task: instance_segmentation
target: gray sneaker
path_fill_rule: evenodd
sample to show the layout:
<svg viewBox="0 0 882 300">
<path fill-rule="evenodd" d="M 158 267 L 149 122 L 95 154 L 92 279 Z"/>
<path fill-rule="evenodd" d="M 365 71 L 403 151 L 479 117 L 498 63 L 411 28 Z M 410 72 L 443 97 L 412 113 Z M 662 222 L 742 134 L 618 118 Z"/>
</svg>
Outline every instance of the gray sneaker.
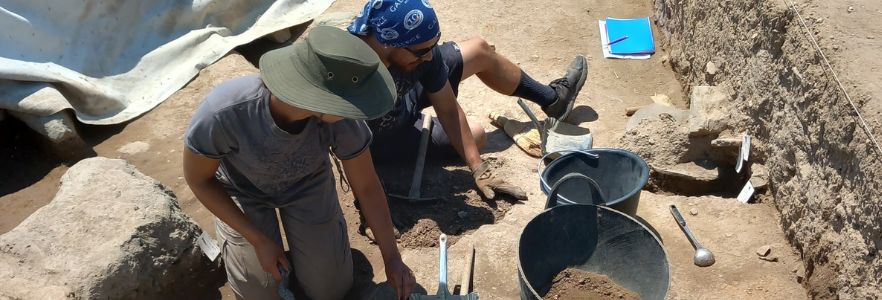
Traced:
<svg viewBox="0 0 882 300">
<path fill-rule="evenodd" d="M 573 108 L 576 97 L 586 81 L 587 75 L 587 62 L 585 56 L 579 55 L 570 64 L 564 77 L 554 80 L 549 85 L 557 92 L 557 99 L 553 104 L 541 108 L 546 115 L 561 121 L 565 120 L 569 115 Z"/>
</svg>

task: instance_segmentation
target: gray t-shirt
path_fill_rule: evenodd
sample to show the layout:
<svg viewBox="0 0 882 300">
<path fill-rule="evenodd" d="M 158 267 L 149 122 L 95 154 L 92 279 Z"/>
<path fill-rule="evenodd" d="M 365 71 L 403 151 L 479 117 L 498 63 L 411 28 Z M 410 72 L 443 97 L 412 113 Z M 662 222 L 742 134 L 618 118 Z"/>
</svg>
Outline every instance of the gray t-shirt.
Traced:
<svg viewBox="0 0 882 300">
<path fill-rule="evenodd" d="M 193 116 L 184 138 L 186 147 L 198 154 L 221 161 L 217 176 L 231 195 L 280 205 L 297 199 L 298 194 L 309 193 L 304 188 L 314 185 L 311 180 L 325 177 L 330 168 L 329 159 L 329 150 L 342 160 L 355 158 L 370 146 L 372 135 L 365 122 L 345 119 L 332 124 L 322 122 L 316 118 L 310 118 L 302 131 L 294 136 L 278 127 L 272 118 L 269 109 L 269 91 L 256 75 L 229 80 L 214 88 L 206 97 Z"/>
</svg>

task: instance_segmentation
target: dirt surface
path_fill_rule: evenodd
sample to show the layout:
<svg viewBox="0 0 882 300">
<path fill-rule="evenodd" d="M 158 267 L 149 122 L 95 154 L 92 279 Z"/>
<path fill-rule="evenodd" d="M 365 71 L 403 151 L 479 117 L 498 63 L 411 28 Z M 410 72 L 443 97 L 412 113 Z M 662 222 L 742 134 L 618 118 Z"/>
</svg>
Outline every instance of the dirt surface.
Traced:
<svg viewBox="0 0 882 300">
<path fill-rule="evenodd" d="M 570 120 L 593 131 L 595 147 L 613 147 L 625 130 L 625 108 L 650 104 L 652 95 L 666 94 L 677 107 L 686 108 L 683 90 L 666 57 L 675 57 L 663 48 L 648 61 L 602 60 L 596 20 L 608 17 L 640 17 L 654 14 L 652 1 L 564 0 L 538 10 L 533 1 L 433 1 L 440 18 L 443 39 L 458 41 L 480 35 L 542 83 L 562 76 L 571 59 L 580 53 L 588 57 L 590 74 Z M 444 197 L 443 201 L 421 207 L 392 201 L 392 209 L 402 235 L 402 256 L 417 276 L 417 292 L 436 291 L 438 283 L 438 250 L 434 244 L 440 231 L 452 235 L 449 253 L 449 275 L 451 289 L 459 280 L 466 251 L 473 245 L 476 249 L 474 288 L 484 299 L 509 299 L 518 298 L 517 271 L 518 236 L 526 223 L 542 210 L 545 199 L 538 187 L 537 161 L 523 153 L 500 131 L 489 125 L 489 112 L 503 113 L 521 120 L 528 120 L 512 98 L 495 93 L 473 77 L 460 85 L 460 101 L 469 118 L 481 121 L 490 133 L 484 156 L 502 159 L 506 178 L 529 192 L 528 201 L 513 203 L 505 200 L 485 201 L 472 189 L 470 174 L 459 164 L 433 162 L 427 166 L 423 195 Z M 799 257 L 790 247 L 776 220 L 781 219 L 768 203 L 745 205 L 730 199 L 663 196 L 644 191 L 637 214 L 658 232 L 668 252 L 672 278 L 669 299 L 805 298 L 805 292 L 797 281 Z M 233 77 L 257 72 L 242 56 L 231 54 L 202 71 L 199 76 L 154 110 L 125 125 L 101 127 L 82 126 L 82 133 L 93 148 L 95 155 L 125 159 L 147 175 L 157 179 L 174 191 L 183 209 L 207 232 L 214 234 L 213 216 L 195 199 L 181 175 L 181 138 L 194 109 L 213 86 Z M 8 170 L 34 170 L 34 175 L 22 176 L 13 187 L 4 181 L 0 203 L 3 214 L 12 218 L 2 220 L 0 233 L 5 232 L 50 200 L 65 166 L 33 154 L 26 159 L 3 157 L 3 172 L 15 178 Z M 349 299 L 389 299 L 383 264 L 378 248 L 358 233 L 359 219 L 351 194 L 342 189 L 338 191 L 346 219 L 355 263 L 356 282 Z M 686 216 L 701 241 L 717 255 L 717 264 L 707 269 L 692 266 L 692 249 L 666 208 L 675 202 L 684 212 L 696 207 L 698 216 Z M 411 177 L 410 161 L 399 167 L 378 166 L 389 192 L 406 193 Z M 357 12 L 365 2 L 358 0 L 340 0 L 326 13 Z M 772 245 L 779 261 L 771 262 L 758 259 L 753 251 L 761 245 Z M 20 138 L 9 145 L 31 149 L 35 146 Z M 229 288 L 221 288 L 223 299 L 234 299 Z M 144 142 L 150 147 L 131 147 L 133 142 Z M 402 179 L 389 179 L 388 171 Z M 467 218 L 458 217 L 462 210 Z"/>
<path fill-rule="evenodd" d="M 836 1 L 759 1 L 745 0 L 718 2 L 656 0 L 657 21 L 662 33 L 661 44 L 671 51 L 671 65 L 687 86 L 727 84 L 735 88 L 733 122 L 753 136 L 751 161 L 769 167 L 770 191 L 769 197 L 781 213 L 781 220 L 787 236 L 805 259 L 808 286 L 811 297 L 874 299 L 882 296 L 882 202 L 878 201 L 882 180 L 882 153 L 869 139 L 882 137 L 882 88 L 878 79 L 882 68 L 878 53 L 882 46 L 882 2 L 870 0 Z M 862 127 L 844 92 L 849 94 L 871 128 L 869 136 Z M 826 55 L 843 85 L 844 93 L 825 64 L 821 52 Z M 712 63 L 719 69 L 715 74 L 709 74 L 707 66 Z M 817 40 L 821 53 L 811 41 Z"/>
<path fill-rule="evenodd" d="M 563 300 L 590 299 L 617 299 L 640 300 L 639 295 L 619 285 L 607 276 L 589 272 L 573 268 L 568 268 L 557 274 L 553 280 L 551 288 L 543 299 Z"/>
<path fill-rule="evenodd" d="M 436 247 L 439 235 L 443 233 L 449 235 L 448 244 L 453 246 L 458 240 L 460 235 L 470 232 L 485 224 L 491 224 L 502 218 L 511 207 L 513 203 L 505 200 L 497 201 L 485 199 L 472 187 L 474 184 L 468 167 L 455 165 L 442 166 L 436 163 L 428 163 L 425 172 L 420 196 L 431 199 L 423 201 L 408 201 L 394 197 L 390 199 L 393 222 L 401 233 L 399 240 L 399 246 L 410 248 L 429 247 Z M 413 164 L 388 164 L 378 167 L 378 173 L 384 183 L 384 187 L 388 194 L 407 195 L 411 182 L 399 179 L 408 177 L 413 171 Z M 491 165 L 492 170 L 506 170 L 504 159 L 495 158 L 485 158 Z"/>
</svg>

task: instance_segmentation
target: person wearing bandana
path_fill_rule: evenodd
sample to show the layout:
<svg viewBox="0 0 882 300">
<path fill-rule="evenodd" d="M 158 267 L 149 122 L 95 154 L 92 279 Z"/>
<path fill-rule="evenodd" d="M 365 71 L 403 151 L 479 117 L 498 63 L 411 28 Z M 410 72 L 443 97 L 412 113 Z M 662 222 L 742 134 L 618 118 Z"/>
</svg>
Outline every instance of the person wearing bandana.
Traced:
<svg viewBox="0 0 882 300">
<path fill-rule="evenodd" d="M 493 172 L 480 156 L 480 151 L 486 140 L 484 129 L 476 121 L 470 124 L 457 100 L 459 82 L 475 74 L 488 87 L 502 94 L 519 97 L 537 103 L 549 117 L 565 120 L 573 108 L 573 104 L 587 76 L 587 61 L 581 54 L 573 60 L 564 76 L 547 84 L 537 82 L 512 62 L 498 53 L 484 39 L 476 38 L 460 42 L 440 42 L 442 32 L 435 11 L 427 0 L 368 0 L 363 9 L 348 27 L 349 33 L 359 37 L 373 49 L 390 71 L 396 85 L 397 101 L 392 110 L 382 117 L 367 122 L 375 136 L 371 147 L 376 162 L 414 158 L 419 142 L 423 115 L 421 110 L 432 106 L 438 116 L 432 120 L 434 126 L 430 140 L 429 155 L 457 155 L 463 159 L 472 172 L 476 185 L 483 196 L 492 200 L 498 192 L 520 200 L 526 199 L 526 193 L 518 187 L 510 184 Z"/>
</svg>

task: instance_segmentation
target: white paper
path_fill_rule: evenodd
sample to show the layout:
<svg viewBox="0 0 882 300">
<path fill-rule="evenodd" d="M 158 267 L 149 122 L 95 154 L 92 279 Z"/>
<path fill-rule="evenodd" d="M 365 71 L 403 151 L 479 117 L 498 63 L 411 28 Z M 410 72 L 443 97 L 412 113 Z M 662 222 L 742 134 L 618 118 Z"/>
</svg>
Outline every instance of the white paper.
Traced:
<svg viewBox="0 0 882 300">
<path fill-rule="evenodd" d="M 206 255 L 213 263 L 220 253 L 220 250 L 215 241 L 211 237 L 208 233 L 204 232 L 197 238 L 197 243 L 202 250 Z"/>
<path fill-rule="evenodd" d="M 747 182 L 737 197 L 738 200 L 743 203 L 748 203 L 748 202 L 752 196 L 755 190 L 753 186 L 749 180 Z"/>
<path fill-rule="evenodd" d="M 742 138 L 742 142 L 736 164 L 736 173 L 740 173 L 744 163 L 748 162 L 749 158 L 750 147 L 751 137 L 744 131 Z"/>
<path fill-rule="evenodd" d="M 606 24 L 605 20 L 600 20 L 598 21 L 600 32 L 602 51 L 604 58 L 632 59 L 638 59 L 643 60 L 648 59 L 652 56 L 650 54 L 638 55 L 620 55 L 612 54 L 606 29 Z"/>
</svg>

